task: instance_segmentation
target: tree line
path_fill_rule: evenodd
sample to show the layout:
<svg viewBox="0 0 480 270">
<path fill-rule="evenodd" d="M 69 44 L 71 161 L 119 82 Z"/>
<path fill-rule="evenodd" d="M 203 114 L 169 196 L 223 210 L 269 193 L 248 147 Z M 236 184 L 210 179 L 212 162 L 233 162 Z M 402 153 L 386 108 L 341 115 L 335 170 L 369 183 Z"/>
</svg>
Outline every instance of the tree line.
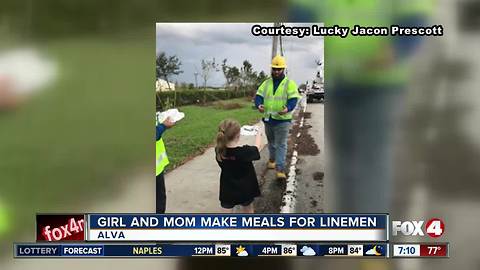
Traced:
<svg viewBox="0 0 480 270">
<path fill-rule="evenodd" d="M 193 75 L 199 75 L 202 80 L 201 88 L 205 90 L 207 89 L 208 82 L 214 74 L 221 71 L 225 78 L 224 88 L 228 90 L 233 90 L 237 91 L 241 89 L 255 89 L 269 76 L 263 71 L 258 72 L 254 70 L 252 65 L 248 60 L 244 60 L 241 66 L 239 67 L 227 64 L 228 59 L 223 59 L 220 64 L 215 58 L 210 59 L 202 59 L 200 62 L 201 69 Z M 182 64 L 179 58 L 175 55 L 171 56 L 167 56 L 165 52 L 160 52 L 156 57 L 156 78 L 165 80 L 169 89 L 171 89 L 170 84 L 171 77 L 184 73 L 181 68 Z M 194 89 L 193 82 L 187 85 L 183 82 L 182 88 Z M 194 88 L 200 88 L 196 84 Z"/>
</svg>

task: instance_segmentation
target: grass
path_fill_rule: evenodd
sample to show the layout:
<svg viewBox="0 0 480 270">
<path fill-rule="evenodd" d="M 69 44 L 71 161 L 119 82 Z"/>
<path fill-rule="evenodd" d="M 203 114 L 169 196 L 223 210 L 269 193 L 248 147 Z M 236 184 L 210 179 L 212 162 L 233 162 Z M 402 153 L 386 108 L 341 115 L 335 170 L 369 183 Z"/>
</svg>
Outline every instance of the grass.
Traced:
<svg viewBox="0 0 480 270">
<path fill-rule="evenodd" d="M 228 110 L 239 109 L 245 106 L 245 105 L 242 104 L 237 102 L 232 102 L 218 101 L 214 103 L 214 107 L 217 109 Z"/>
<path fill-rule="evenodd" d="M 258 111 L 251 109 L 251 103 L 244 98 L 226 101 L 222 101 L 222 104 L 240 104 L 241 108 L 225 110 L 220 109 L 214 104 L 204 107 L 195 105 L 180 107 L 179 110 L 185 113 L 185 118 L 172 128 L 166 131 L 163 136 L 170 161 L 170 166 L 166 169 L 170 170 L 189 158 L 202 152 L 213 143 L 217 132 L 218 124 L 223 120 L 227 118 L 232 118 L 238 120 L 242 125 L 254 122 L 259 120 L 261 116 Z"/>
<path fill-rule="evenodd" d="M 0 213 L 6 209 L 8 213 L 8 235 L 0 235 L 0 242 L 28 232 L 34 240 L 35 213 L 82 211 L 86 203 L 90 205 L 105 195 L 114 196 L 122 181 L 128 181 L 137 167 L 151 168 L 154 182 L 154 167 L 153 160 L 155 155 L 153 121 L 155 109 L 154 80 L 154 61 L 155 43 L 130 40 L 107 40 L 79 38 L 70 40 L 60 40 L 39 46 L 40 50 L 48 53 L 53 60 L 57 62 L 60 71 L 57 81 L 46 90 L 34 96 L 23 106 L 12 112 L 0 115 Z M 212 142 L 218 124 L 223 118 L 234 117 L 244 124 L 258 117 L 258 113 L 251 109 L 247 101 L 235 101 L 245 103 L 245 107 L 226 111 L 208 107 L 187 106 L 179 108 L 186 113 L 186 118 L 165 134 L 167 150 L 173 165 L 178 164 L 189 157 L 199 153 Z"/>
<path fill-rule="evenodd" d="M 53 60 L 57 62 L 60 71 L 57 81 L 46 90 L 32 97 L 25 105 L 10 113 L 0 115 L 0 151 L 2 155 L 0 163 L 0 200 L 9 210 L 10 234 L 15 236 L 18 231 L 34 228 L 36 212 L 70 212 L 74 209 L 81 209 L 85 202 L 95 199 L 99 193 L 114 193 L 119 180 L 123 179 L 137 167 L 150 165 L 154 156 L 152 118 L 155 106 L 153 83 L 154 79 L 154 42 L 148 43 L 125 40 L 118 40 L 83 39 L 61 40 L 41 45 L 40 50 L 48 53 Z"/>
</svg>

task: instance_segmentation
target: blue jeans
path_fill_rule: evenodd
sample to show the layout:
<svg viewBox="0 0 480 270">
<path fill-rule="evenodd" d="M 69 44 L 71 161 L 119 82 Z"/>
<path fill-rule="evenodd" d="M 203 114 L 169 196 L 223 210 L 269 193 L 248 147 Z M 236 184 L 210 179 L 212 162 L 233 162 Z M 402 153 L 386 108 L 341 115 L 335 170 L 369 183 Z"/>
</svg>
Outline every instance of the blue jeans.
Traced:
<svg viewBox="0 0 480 270">
<path fill-rule="evenodd" d="M 343 86 L 328 92 L 327 127 L 330 150 L 333 160 L 333 173 L 334 179 L 329 186 L 335 186 L 333 194 L 326 194 L 328 200 L 333 201 L 335 207 L 327 211 L 359 213 L 374 213 L 389 212 L 392 198 L 393 178 L 393 137 L 396 123 L 400 112 L 399 107 L 402 103 L 403 92 L 401 87 L 391 87 L 381 86 L 362 89 L 357 86 L 347 87 Z"/>
<path fill-rule="evenodd" d="M 285 167 L 285 163 L 287 148 L 287 143 L 289 131 L 291 124 L 290 122 L 283 122 L 281 123 L 272 124 L 270 123 L 265 123 L 265 131 L 267 138 L 268 142 L 269 156 L 270 160 L 275 160 L 276 164 L 277 171 L 284 171 Z"/>
</svg>

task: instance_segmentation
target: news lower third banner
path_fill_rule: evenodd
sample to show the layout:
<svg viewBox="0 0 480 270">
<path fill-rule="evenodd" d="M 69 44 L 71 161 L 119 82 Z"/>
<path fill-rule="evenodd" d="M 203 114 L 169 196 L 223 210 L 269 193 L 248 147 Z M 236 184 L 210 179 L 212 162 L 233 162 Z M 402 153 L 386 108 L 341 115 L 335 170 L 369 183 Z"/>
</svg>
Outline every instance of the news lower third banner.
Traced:
<svg viewBox="0 0 480 270">
<path fill-rule="evenodd" d="M 88 214 L 85 236 L 85 241 L 218 241 L 222 242 L 229 241 L 308 241 L 312 242 L 325 241 L 359 241 L 384 242 L 388 241 L 388 214 L 382 214 L 251 214 Z"/>
<path fill-rule="evenodd" d="M 334 257 L 357 256 L 384 258 L 389 256 L 389 245 L 385 243 L 372 243 L 364 244 L 360 243 L 348 244 L 343 243 L 327 244 L 308 243 L 298 244 L 224 244 L 121 244 L 117 243 L 105 244 L 54 244 L 32 243 L 28 244 L 14 244 L 14 258 L 81 258 L 104 257 L 173 257 L 196 256 L 225 256 L 240 257 L 273 256 L 329 256 Z"/>
</svg>

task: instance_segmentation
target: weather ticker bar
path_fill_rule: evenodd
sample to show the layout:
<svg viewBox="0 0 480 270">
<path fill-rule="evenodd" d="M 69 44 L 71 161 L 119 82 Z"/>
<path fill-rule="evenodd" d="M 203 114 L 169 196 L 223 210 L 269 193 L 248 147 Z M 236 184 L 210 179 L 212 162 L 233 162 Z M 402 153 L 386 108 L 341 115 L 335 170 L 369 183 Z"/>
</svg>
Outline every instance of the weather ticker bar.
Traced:
<svg viewBox="0 0 480 270">
<path fill-rule="evenodd" d="M 174 257 L 207 256 L 247 257 L 270 256 L 281 256 L 300 257 L 304 256 L 317 257 L 368 257 L 387 258 L 389 255 L 389 248 L 388 244 L 382 243 L 375 243 L 363 244 L 359 243 L 351 244 L 313 244 L 311 243 L 299 244 L 193 244 L 92 244 L 53 244 L 33 243 L 29 244 L 14 244 L 14 258 L 81 258 L 122 257 L 136 257 L 140 258 L 153 257 Z"/>
</svg>

